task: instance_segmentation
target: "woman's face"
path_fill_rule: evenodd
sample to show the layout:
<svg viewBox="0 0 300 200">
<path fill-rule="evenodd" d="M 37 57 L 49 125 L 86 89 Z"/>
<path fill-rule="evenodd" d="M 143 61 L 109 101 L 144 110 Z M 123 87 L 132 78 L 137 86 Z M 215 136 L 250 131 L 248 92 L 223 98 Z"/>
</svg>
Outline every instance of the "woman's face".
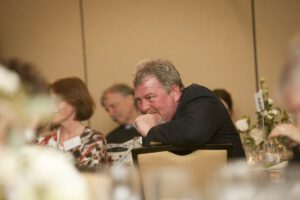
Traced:
<svg viewBox="0 0 300 200">
<path fill-rule="evenodd" d="M 61 124 L 65 122 L 70 120 L 74 120 L 75 116 L 75 111 L 74 107 L 64 100 L 59 96 L 58 95 L 51 91 L 50 94 L 50 95 L 54 102 L 56 107 L 56 109 L 53 116 L 52 122 L 56 124 Z"/>
</svg>

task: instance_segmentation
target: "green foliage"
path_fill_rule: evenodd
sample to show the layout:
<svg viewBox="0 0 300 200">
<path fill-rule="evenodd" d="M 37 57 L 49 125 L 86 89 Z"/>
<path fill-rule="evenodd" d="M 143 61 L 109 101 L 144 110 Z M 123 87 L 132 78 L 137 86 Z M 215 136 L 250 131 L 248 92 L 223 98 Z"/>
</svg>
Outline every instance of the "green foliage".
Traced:
<svg viewBox="0 0 300 200">
<path fill-rule="evenodd" d="M 275 106 L 273 101 L 269 96 L 268 86 L 267 85 L 264 78 L 261 78 L 260 83 L 260 91 L 262 92 L 264 101 L 265 109 L 260 113 L 258 112 L 256 113 L 257 117 L 257 122 L 255 126 L 258 128 L 264 129 L 264 130 L 267 135 L 268 136 L 275 126 L 282 123 L 290 123 L 290 119 L 286 111 L 281 109 L 281 108 Z"/>
</svg>

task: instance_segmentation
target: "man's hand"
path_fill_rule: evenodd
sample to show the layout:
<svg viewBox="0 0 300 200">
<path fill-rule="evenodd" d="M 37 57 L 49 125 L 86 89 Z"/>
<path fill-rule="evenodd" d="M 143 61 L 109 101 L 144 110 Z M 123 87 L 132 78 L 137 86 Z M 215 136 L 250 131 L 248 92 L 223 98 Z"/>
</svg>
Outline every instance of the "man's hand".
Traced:
<svg viewBox="0 0 300 200">
<path fill-rule="evenodd" d="M 300 144 L 300 129 L 295 126 L 291 124 L 280 124 L 282 125 L 278 125 L 274 128 L 269 136 L 269 138 L 281 136 L 286 136 L 293 140 L 295 142 L 299 144 Z"/>
<path fill-rule="evenodd" d="M 140 115 L 140 116 L 136 118 L 135 123 L 137 129 L 143 137 L 146 137 L 148 133 L 151 128 L 162 123 L 162 118 L 159 114 L 155 113 L 156 114 L 148 114 Z"/>
</svg>

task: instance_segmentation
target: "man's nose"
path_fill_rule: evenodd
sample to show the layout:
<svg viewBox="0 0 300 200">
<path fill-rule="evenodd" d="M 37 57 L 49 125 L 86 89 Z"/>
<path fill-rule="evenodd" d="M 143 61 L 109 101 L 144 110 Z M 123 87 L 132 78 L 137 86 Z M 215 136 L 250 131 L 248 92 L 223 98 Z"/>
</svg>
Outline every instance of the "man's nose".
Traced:
<svg viewBox="0 0 300 200">
<path fill-rule="evenodd" d="M 139 106 L 140 111 L 143 113 L 147 113 L 148 111 L 151 107 L 150 103 L 149 102 L 145 100 L 141 100 Z"/>
</svg>

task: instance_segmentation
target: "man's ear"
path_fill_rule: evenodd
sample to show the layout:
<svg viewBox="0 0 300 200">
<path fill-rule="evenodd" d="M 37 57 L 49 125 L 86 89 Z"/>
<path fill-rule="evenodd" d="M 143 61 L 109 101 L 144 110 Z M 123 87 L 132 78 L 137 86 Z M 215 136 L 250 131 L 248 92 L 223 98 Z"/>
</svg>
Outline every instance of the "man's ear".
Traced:
<svg viewBox="0 0 300 200">
<path fill-rule="evenodd" d="M 179 102 L 181 95 L 181 91 L 179 86 L 177 85 L 172 85 L 170 93 L 173 97 L 176 102 Z"/>
</svg>

